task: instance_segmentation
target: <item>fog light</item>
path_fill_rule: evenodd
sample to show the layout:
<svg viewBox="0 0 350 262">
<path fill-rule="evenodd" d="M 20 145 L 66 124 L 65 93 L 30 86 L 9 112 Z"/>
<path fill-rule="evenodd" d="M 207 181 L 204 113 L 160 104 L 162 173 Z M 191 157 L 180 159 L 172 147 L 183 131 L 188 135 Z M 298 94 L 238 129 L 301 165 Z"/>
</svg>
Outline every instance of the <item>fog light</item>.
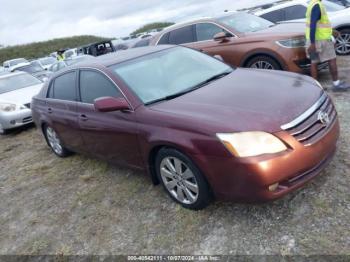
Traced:
<svg viewBox="0 0 350 262">
<path fill-rule="evenodd" d="M 10 123 L 10 124 L 15 125 L 16 123 L 16 121 L 15 120 L 11 120 Z"/>
<path fill-rule="evenodd" d="M 268 188 L 270 192 L 272 192 L 276 191 L 279 186 L 279 183 L 275 183 L 275 184 L 269 186 Z"/>
</svg>

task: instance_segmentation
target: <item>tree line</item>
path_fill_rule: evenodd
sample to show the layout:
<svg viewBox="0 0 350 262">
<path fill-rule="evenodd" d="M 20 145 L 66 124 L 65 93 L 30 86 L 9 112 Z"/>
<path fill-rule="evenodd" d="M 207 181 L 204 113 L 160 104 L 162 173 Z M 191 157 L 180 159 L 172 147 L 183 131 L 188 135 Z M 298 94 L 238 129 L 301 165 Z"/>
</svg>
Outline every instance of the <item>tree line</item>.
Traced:
<svg viewBox="0 0 350 262">
<path fill-rule="evenodd" d="M 78 36 L 63 38 L 54 39 L 47 41 L 33 43 L 29 44 L 13 46 L 6 47 L 0 49 L 0 63 L 2 64 L 4 61 L 17 58 L 21 58 L 32 59 L 47 56 L 51 53 L 61 49 L 72 48 L 100 41 L 106 40 L 106 38 L 88 35 L 84 35 L 82 36 Z"/>
</svg>

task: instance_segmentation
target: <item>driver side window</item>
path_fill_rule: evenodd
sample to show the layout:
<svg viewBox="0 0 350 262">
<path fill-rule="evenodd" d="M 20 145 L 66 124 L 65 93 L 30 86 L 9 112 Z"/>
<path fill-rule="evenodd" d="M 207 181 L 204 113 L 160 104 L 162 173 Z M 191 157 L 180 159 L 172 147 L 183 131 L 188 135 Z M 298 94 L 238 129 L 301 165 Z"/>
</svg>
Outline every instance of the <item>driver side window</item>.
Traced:
<svg viewBox="0 0 350 262">
<path fill-rule="evenodd" d="M 90 70 L 80 70 L 80 92 L 81 102 L 91 104 L 93 104 L 95 99 L 103 97 L 114 97 L 118 98 L 123 96 L 122 95 L 118 88 L 105 76 L 98 72 Z"/>
<path fill-rule="evenodd" d="M 214 24 L 210 23 L 198 23 L 200 24 L 196 24 L 196 31 L 197 41 L 200 41 L 213 40 L 214 36 L 218 33 L 223 32 L 228 33 L 227 31 L 220 27 Z M 229 33 L 231 36 L 233 35 Z"/>
</svg>

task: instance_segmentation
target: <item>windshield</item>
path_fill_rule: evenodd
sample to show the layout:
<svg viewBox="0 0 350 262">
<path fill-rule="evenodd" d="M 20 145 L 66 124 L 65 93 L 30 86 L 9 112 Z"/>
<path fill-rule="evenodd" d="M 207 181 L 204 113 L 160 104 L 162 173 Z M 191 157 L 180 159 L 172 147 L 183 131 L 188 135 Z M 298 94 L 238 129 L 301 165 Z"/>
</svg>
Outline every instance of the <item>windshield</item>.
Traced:
<svg viewBox="0 0 350 262">
<path fill-rule="evenodd" d="M 56 61 L 56 59 L 52 57 L 47 57 L 49 58 L 44 58 L 40 59 L 41 64 L 45 66 L 46 65 L 50 65 L 55 63 Z"/>
<path fill-rule="evenodd" d="M 20 67 L 15 70 L 18 70 L 23 71 L 31 74 L 39 72 L 46 70 L 37 63 L 33 63 L 31 64 L 26 66 Z"/>
<path fill-rule="evenodd" d="M 259 31 L 270 27 L 274 25 L 275 24 L 271 22 L 262 18 L 251 14 L 238 12 L 240 13 L 236 13 L 219 18 L 218 17 L 218 21 L 227 25 L 239 32 L 242 33 Z"/>
<path fill-rule="evenodd" d="M 324 5 L 328 12 L 332 12 L 339 11 L 345 9 L 345 7 L 341 5 L 327 1 L 323 1 Z"/>
<path fill-rule="evenodd" d="M 177 47 L 150 54 L 130 61 L 111 66 L 111 69 L 124 80 L 124 81 L 145 104 L 149 104 L 155 101 L 189 90 L 199 84 L 217 75 L 223 74 L 225 72 L 231 72 L 232 68 L 218 60 L 202 53 L 187 48 Z"/>
<path fill-rule="evenodd" d="M 28 74 L 26 74 L 22 73 L 22 74 L 10 76 L 2 78 L 0 78 L 0 94 L 6 93 L 9 92 L 23 88 L 35 85 L 41 84 L 42 82 L 36 78 Z"/>
<path fill-rule="evenodd" d="M 29 62 L 25 59 L 21 58 L 20 59 L 16 59 L 9 62 L 10 66 L 14 66 L 19 64 L 21 63 L 25 63 Z"/>
</svg>

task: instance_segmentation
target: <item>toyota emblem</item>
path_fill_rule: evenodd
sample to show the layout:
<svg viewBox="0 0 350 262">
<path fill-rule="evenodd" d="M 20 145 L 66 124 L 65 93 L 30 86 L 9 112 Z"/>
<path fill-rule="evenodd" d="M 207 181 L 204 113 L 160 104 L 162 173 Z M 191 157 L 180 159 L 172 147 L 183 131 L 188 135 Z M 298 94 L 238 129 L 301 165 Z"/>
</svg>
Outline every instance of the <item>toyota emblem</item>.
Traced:
<svg viewBox="0 0 350 262">
<path fill-rule="evenodd" d="M 327 112 L 321 111 L 318 114 L 318 119 L 324 126 L 328 126 L 330 122 L 329 114 Z"/>
</svg>

